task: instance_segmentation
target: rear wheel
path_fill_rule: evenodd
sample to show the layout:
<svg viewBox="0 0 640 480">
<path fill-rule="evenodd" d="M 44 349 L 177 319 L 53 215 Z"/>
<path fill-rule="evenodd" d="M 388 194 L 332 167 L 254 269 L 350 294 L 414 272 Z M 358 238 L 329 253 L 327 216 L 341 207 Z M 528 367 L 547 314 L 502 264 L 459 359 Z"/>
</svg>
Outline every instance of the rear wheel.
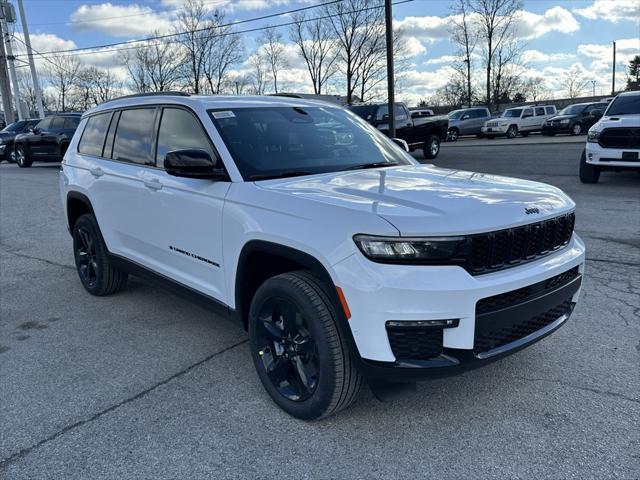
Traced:
<svg viewBox="0 0 640 480">
<path fill-rule="evenodd" d="M 506 137 L 511 139 L 516 137 L 518 134 L 518 127 L 515 125 L 510 125 L 506 133 Z"/>
<path fill-rule="evenodd" d="M 597 183 L 599 179 L 600 175 L 600 171 L 599 167 L 590 164 L 586 162 L 586 153 L 587 152 L 583 151 L 580 161 L 580 168 L 579 172 L 581 183 Z"/>
<path fill-rule="evenodd" d="M 95 218 L 90 214 L 83 214 L 78 219 L 73 227 L 73 242 L 75 262 L 80 279 L 85 289 L 92 295 L 103 296 L 117 292 L 125 288 L 128 277 L 127 273 L 115 268 L 109 261 L 107 248 L 101 235 Z"/>
<path fill-rule="evenodd" d="M 448 130 L 448 140 L 454 142 L 458 140 L 460 132 L 459 131 L 457 128 L 452 128 Z"/>
<path fill-rule="evenodd" d="M 297 271 L 279 275 L 265 281 L 258 289 L 252 301 L 249 316 L 249 332 L 251 355 L 258 375 L 264 387 L 275 403 L 289 414 L 298 418 L 309 420 L 327 416 L 349 406 L 356 398 L 363 381 L 353 362 L 337 325 L 337 315 L 319 279 L 310 272 Z"/>
<path fill-rule="evenodd" d="M 29 168 L 32 164 L 32 160 L 26 148 L 22 145 L 18 145 L 15 149 L 15 156 L 16 162 L 20 168 Z"/>
<path fill-rule="evenodd" d="M 428 139 L 423 148 L 423 152 L 426 159 L 433 159 L 437 157 L 439 153 L 440 147 L 440 140 L 437 136 L 433 135 L 428 138 Z"/>
<path fill-rule="evenodd" d="M 582 132 L 582 125 L 578 123 L 575 123 L 571 128 L 570 132 L 572 136 L 580 135 Z"/>
</svg>

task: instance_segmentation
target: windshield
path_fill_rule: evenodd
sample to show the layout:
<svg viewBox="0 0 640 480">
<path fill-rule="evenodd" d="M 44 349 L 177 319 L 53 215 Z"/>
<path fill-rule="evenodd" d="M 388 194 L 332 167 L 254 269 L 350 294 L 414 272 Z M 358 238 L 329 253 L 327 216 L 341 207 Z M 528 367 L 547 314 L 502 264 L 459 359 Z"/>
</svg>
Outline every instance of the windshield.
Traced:
<svg viewBox="0 0 640 480">
<path fill-rule="evenodd" d="M 566 107 L 558 113 L 560 114 L 558 115 L 577 115 L 583 112 L 588 105 L 584 104 L 578 104 L 574 105 L 571 105 Z"/>
<path fill-rule="evenodd" d="M 458 119 L 462 116 L 465 111 L 466 110 L 454 110 L 448 114 L 448 118 L 451 119 Z"/>
<path fill-rule="evenodd" d="M 9 124 L 1 131 L 6 132 L 17 132 L 21 131 L 27 122 L 25 121 L 20 121 Z"/>
<path fill-rule="evenodd" d="M 611 102 L 605 114 L 608 116 L 626 115 L 633 114 L 640 114 L 640 95 L 619 95 Z"/>
<path fill-rule="evenodd" d="M 350 106 L 349 109 L 357 115 L 364 119 L 368 121 L 372 119 L 374 114 L 378 107 L 374 105 L 361 105 L 357 106 Z"/>
<path fill-rule="evenodd" d="M 507 109 L 509 110 L 505 110 L 502 116 L 502 117 L 509 118 L 519 118 L 522 112 L 522 109 Z"/>
<path fill-rule="evenodd" d="M 260 107 L 210 111 L 210 116 L 243 177 L 248 180 L 253 180 L 374 167 L 411 164 L 410 157 L 382 134 L 359 118 L 345 110 L 331 107 Z"/>
</svg>

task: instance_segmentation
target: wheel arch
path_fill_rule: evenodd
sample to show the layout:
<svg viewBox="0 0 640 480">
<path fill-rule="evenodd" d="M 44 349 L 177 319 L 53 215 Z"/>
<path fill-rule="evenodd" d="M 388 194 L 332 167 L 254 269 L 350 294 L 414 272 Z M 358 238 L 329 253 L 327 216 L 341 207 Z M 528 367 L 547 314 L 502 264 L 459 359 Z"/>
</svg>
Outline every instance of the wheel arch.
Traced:
<svg viewBox="0 0 640 480">
<path fill-rule="evenodd" d="M 78 218 L 85 213 L 89 213 L 96 217 L 91 202 L 87 196 L 82 193 L 73 191 L 67 193 L 66 208 L 68 229 L 71 234 L 73 232 L 73 228 Z"/>
</svg>

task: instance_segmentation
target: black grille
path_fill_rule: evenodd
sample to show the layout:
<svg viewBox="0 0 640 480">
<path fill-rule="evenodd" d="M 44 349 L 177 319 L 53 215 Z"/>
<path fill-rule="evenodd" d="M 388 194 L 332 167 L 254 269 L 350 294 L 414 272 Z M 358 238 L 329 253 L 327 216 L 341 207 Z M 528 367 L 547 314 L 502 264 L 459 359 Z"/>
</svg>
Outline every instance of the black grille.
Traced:
<svg viewBox="0 0 640 480">
<path fill-rule="evenodd" d="M 474 348 L 474 353 L 483 353 L 508 344 L 523 338 L 551 324 L 563 315 L 571 312 L 572 306 L 571 299 L 568 299 L 555 307 L 541 314 L 531 318 L 517 320 L 510 324 L 496 329 L 487 328 L 480 324 L 476 324 Z"/>
<path fill-rule="evenodd" d="M 538 258 L 567 244 L 570 240 L 573 232 L 575 220 L 575 214 L 572 213 L 526 226 L 470 236 L 471 250 L 470 270 L 472 274 L 485 273 L 516 265 L 520 263 Z"/>
<path fill-rule="evenodd" d="M 507 292 L 482 299 L 476 303 L 476 315 L 488 313 L 519 304 L 527 300 L 535 298 L 564 285 L 568 283 L 579 275 L 578 266 L 574 268 L 543 281 L 531 285 Z"/>
<path fill-rule="evenodd" d="M 599 145 L 605 148 L 618 148 L 622 149 L 627 148 L 631 148 L 635 149 L 640 148 L 640 128 L 636 127 L 635 128 L 629 127 L 622 127 L 618 128 L 607 128 L 602 131 L 599 137 Z"/>
<path fill-rule="evenodd" d="M 443 332 L 443 328 L 396 328 L 387 326 L 387 333 L 392 351 L 397 360 L 427 360 L 436 357 L 442 352 Z"/>
</svg>

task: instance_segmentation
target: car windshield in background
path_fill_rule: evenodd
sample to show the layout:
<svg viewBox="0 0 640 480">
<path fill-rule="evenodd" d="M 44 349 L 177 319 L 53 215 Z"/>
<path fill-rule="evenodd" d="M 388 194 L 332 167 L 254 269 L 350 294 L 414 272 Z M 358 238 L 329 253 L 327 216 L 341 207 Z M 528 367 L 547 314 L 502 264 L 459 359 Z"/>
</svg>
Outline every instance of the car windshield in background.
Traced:
<svg viewBox="0 0 640 480">
<path fill-rule="evenodd" d="M 607 116 L 640 114 L 640 95 L 620 95 L 612 101 L 606 113 Z"/>
<path fill-rule="evenodd" d="M 454 111 L 453 111 L 448 114 L 448 118 L 457 120 L 458 119 L 463 115 L 464 111 L 465 110 L 456 110 Z"/>
<path fill-rule="evenodd" d="M 354 113 L 363 118 L 370 121 L 373 117 L 378 107 L 374 105 L 359 105 L 357 106 L 350 106 L 349 109 Z"/>
<path fill-rule="evenodd" d="M 11 124 L 5 127 L 2 131 L 5 132 L 17 132 L 21 131 L 27 122 L 25 121 L 19 121 Z"/>
<path fill-rule="evenodd" d="M 566 107 L 558 113 L 560 114 L 558 115 L 577 115 L 583 112 L 588 105 L 584 104 L 579 104 L 575 105 L 571 105 Z"/>
<path fill-rule="evenodd" d="M 344 110 L 330 107 L 261 107 L 209 111 L 210 116 L 242 175 L 246 180 L 254 180 L 388 166 L 411 163 L 407 155 L 375 129 L 356 116 Z"/>
<path fill-rule="evenodd" d="M 505 110 L 505 111 L 502 116 L 506 118 L 519 118 L 522 112 L 522 109 L 512 109 L 508 110 Z"/>
</svg>

